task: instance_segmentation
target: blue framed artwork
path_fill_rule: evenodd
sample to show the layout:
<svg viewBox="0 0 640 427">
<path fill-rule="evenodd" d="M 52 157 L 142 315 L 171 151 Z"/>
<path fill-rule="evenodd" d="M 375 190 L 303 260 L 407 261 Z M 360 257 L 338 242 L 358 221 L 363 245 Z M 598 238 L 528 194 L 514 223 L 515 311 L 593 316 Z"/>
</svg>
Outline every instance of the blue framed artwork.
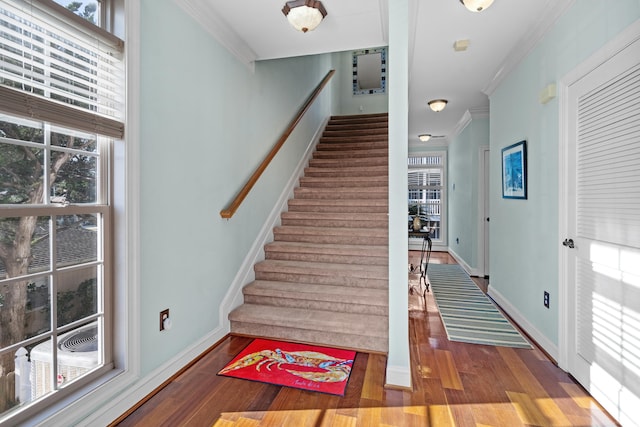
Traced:
<svg viewBox="0 0 640 427">
<path fill-rule="evenodd" d="M 502 197 L 513 199 L 527 199 L 527 162 L 526 141 L 521 141 L 502 149 Z"/>
</svg>

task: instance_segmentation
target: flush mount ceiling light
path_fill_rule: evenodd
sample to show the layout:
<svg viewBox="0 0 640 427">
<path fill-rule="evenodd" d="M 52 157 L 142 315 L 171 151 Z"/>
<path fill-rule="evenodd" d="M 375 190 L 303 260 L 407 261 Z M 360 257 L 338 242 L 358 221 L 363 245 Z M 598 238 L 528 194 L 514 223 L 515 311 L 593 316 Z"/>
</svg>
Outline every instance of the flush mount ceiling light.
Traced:
<svg viewBox="0 0 640 427">
<path fill-rule="evenodd" d="M 479 12 L 484 10 L 488 8 L 493 2 L 493 0 L 460 0 L 461 3 L 469 10 L 473 12 Z"/>
<path fill-rule="evenodd" d="M 431 134 L 420 134 L 422 135 L 418 135 L 418 138 L 421 140 L 419 141 L 425 142 L 429 141 L 431 138 Z"/>
<path fill-rule="evenodd" d="M 283 8 L 282 11 L 287 18 L 290 24 L 299 31 L 305 33 L 316 28 L 327 14 L 326 10 L 320 1 L 312 0 L 297 0 L 287 2 Z"/>
<path fill-rule="evenodd" d="M 429 107 L 435 112 L 439 112 L 443 110 L 446 106 L 448 102 L 447 100 L 443 99 L 436 99 L 428 102 Z"/>
</svg>

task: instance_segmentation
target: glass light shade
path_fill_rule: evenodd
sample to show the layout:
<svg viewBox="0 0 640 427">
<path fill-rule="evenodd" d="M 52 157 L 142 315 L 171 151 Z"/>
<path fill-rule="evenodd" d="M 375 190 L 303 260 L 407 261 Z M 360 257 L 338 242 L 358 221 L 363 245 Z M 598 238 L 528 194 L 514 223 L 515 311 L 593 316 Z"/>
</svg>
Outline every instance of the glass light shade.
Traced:
<svg viewBox="0 0 640 427">
<path fill-rule="evenodd" d="M 473 12 L 478 12 L 482 11 L 487 8 L 492 4 L 494 0 L 460 0 L 463 5 L 469 10 Z"/>
<path fill-rule="evenodd" d="M 320 23 L 326 15 L 326 12 L 323 7 L 321 2 L 312 0 L 307 0 L 301 1 L 295 1 L 287 2 L 282 12 L 286 15 L 289 22 L 296 30 L 304 32 L 314 30 Z"/>
<path fill-rule="evenodd" d="M 437 100 L 432 100 L 428 102 L 429 107 L 435 112 L 439 112 L 443 110 L 446 106 L 448 102 L 447 100 L 441 99 L 435 99 Z"/>
<path fill-rule="evenodd" d="M 422 134 L 418 136 L 420 140 L 420 141 L 425 142 L 429 141 L 431 139 L 431 135 L 429 134 Z"/>
</svg>

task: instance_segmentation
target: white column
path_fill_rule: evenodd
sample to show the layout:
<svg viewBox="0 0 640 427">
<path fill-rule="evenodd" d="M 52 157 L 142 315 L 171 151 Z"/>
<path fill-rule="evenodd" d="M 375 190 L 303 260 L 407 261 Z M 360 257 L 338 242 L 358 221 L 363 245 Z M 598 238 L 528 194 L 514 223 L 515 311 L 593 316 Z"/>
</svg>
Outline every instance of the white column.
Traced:
<svg viewBox="0 0 640 427">
<path fill-rule="evenodd" d="M 408 122 L 408 43 L 409 21 L 409 0 L 393 0 L 392 5 L 389 9 L 389 37 L 388 92 L 389 112 L 389 347 L 386 382 L 388 386 L 411 388 L 411 375 L 408 320 L 408 279 L 407 192 Z"/>
</svg>

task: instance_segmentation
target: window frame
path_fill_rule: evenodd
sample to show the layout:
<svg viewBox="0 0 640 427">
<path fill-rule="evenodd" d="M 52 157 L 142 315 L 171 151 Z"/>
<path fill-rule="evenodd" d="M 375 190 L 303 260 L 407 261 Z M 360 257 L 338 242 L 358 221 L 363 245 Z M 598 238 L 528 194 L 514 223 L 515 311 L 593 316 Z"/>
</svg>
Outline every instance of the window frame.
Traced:
<svg viewBox="0 0 640 427">
<path fill-rule="evenodd" d="M 124 143 L 126 137 L 122 136 L 105 145 L 106 151 L 99 156 L 106 163 L 101 166 L 109 175 L 109 185 L 104 187 L 104 200 L 109 200 L 109 204 L 54 206 L 0 206 L 7 212 L 6 216 L 22 215 L 26 212 L 49 215 L 51 208 L 57 216 L 98 210 L 103 217 L 103 262 L 113 267 L 104 268 L 104 282 L 113 284 L 105 287 L 106 292 L 103 304 L 105 354 L 102 366 L 60 390 L 55 395 L 16 410 L 11 409 L 2 417 L 2 421 L 17 422 L 54 422 L 64 424 L 74 422 L 96 413 L 95 409 L 104 404 L 106 395 L 118 395 L 138 377 L 140 364 L 135 362 L 140 352 L 138 324 L 139 320 L 132 308 L 138 297 L 139 289 L 127 287 L 126 283 L 139 283 L 139 276 L 136 264 L 140 258 L 138 241 L 139 207 L 134 195 L 139 194 L 139 179 L 136 175 L 139 162 L 138 147 L 132 144 L 127 147 Z M 103 8 L 100 14 L 101 23 L 124 40 L 125 28 L 138 42 L 140 35 L 135 25 L 128 21 L 139 22 L 140 6 L 137 2 L 126 2 L 122 0 L 99 0 Z M 139 91 L 133 81 L 139 79 L 139 58 L 134 49 L 124 49 L 124 78 L 129 87 L 137 88 L 130 93 L 127 89 L 123 106 L 139 103 Z M 139 114 L 124 107 L 125 113 L 123 121 L 135 128 L 139 127 Z M 91 32 L 98 28 L 87 22 Z M 49 0 L 37 0 L 42 3 L 54 3 Z M 130 129 L 126 129 L 127 134 L 137 134 Z M 130 74 L 128 68 L 133 68 L 134 72 Z M 100 388 L 103 393 L 94 393 Z"/>
<path fill-rule="evenodd" d="M 440 192 L 440 237 L 436 238 L 432 237 L 433 246 L 434 250 L 446 250 L 447 244 L 447 151 L 430 151 L 414 152 L 409 154 L 407 162 L 407 181 L 409 185 L 408 176 L 412 172 L 429 169 L 441 169 L 441 184 L 437 188 Z M 424 158 L 427 157 L 441 157 L 441 164 L 437 165 L 429 165 L 425 164 L 417 165 L 411 165 L 411 158 Z M 422 238 L 409 236 L 409 250 L 421 250 Z M 411 191 L 415 191 L 415 189 L 410 189 L 408 184 L 407 195 L 408 204 L 407 208 L 409 211 L 409 195 Z"/>
</svg>

